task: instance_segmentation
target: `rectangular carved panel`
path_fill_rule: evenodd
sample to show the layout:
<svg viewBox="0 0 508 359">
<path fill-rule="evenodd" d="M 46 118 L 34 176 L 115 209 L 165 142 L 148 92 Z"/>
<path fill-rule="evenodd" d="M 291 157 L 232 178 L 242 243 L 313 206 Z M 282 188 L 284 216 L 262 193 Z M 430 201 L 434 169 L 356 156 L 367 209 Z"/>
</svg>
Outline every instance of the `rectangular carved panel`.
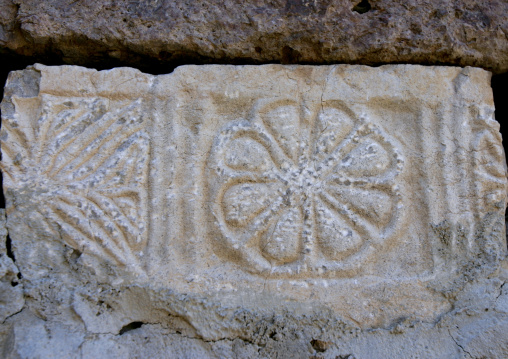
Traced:
<svg viewBox="0 0 508 359">
<path fill-rule="evenodd" d="M 77 67 L 34 67 L 10 75 L 2 108 L 2 159 L 8 226 L 23 275 L 35 282 L 60 273 L 64 289 L 73 292 L 78 283 L 92 280 L 117 286 L 136 286 L 201 298 L 211 304 L 195 311 L 187 298 L 173 303 L 206 338 L 220 337 L 233 325 L 216 313 L 226 308 L 264 314 L 281 306 L 300 312 L 324 307 L 336 316 L 365 328 L 387 325 L 402 317 L 432 320 L 453 307 L 453 297 L 469 280 L 492 273 L 505 252 L 504 213 L 507 186 L 505 161 L 490 88 L 490 74 L 480 69 L 400 65 L 375 68 L 360 66 L 183 66 L 170 75 L 150 76 L 128 68 L 100 72 Z M 87 314 L 85 295 L 74 294 L 75 310 L 92 323 L 100 319 Z M 152 296 L 147 307 L 160 305 Z"/>
</svg>

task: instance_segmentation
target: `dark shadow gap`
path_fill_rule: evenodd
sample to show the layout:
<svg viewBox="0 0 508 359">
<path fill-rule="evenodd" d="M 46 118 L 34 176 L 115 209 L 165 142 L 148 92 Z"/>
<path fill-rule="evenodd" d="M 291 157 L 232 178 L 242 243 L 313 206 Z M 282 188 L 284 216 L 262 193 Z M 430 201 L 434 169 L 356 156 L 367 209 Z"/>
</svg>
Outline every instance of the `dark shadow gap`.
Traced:
<svg viewBox="0 0 508 359">
<path fill-rule="evenodd" d="M 368 0 L 362 0 L 362 1 L 355 6 L 354 6 L 352 10 L 360 14 L 363 14 L 371 10 L 371 5 Z"/>
<path fill-rule="evenodd" d="M 500 124 L 500 130 L 503 137 L 503 144 L 506 153 L 506 145 L 508 141 L 508 77 L 508 73 L 498 75 L 493 75 L 491 84 L 493 91 L 494 100 L 495 108 L 495 115 L 496 119 Z"/>
<path fill-rule="evenodd" d="M 140 328 L 144 323 L 140 321 L 134 321 L 136 322 L 132 322 L 122 327 L 120 331 L 119 330 L 119 335 L 122 335 L 130 331 Z"/>
<path fill-rule="evenodd" d="M 508 135 L 508 73 L 504 73 L 506 74 L 494 75 L 492 78 L 491 84 L 493 92 L 494 101 L 495 107 L 495 116 L 496 120 L 500 123 L 500 131 L 503 138 L 503 146 L 506 154 L 507 153 Z M 508 226 L 508 212 L 505 212 L 505 221 Z M 508 248 L 508 239 L 507 241 L 507 250 Z M 507 230 L 508 233 L 508 227 Z"/>
<path fill-rule="evenodd" d="M 5 198 L 2 185 L 3 185 L 3 174 L 1 170 L 0 172 L 0 208 L 5 208 Z M 2 86 L 4 83 L 6 82 L 2 82 Z M 1 159 L 1 154 L 0 156 L 0 161 Z M 1 129 L 1 124 L 0 127 Z"/>
<path fill-rule="evenodd" d="M 12 242 L 10 237 L 9 234 L 7 234 L 6 239 L 6 253 L 8 257 L 12 259 L 13 262 L 17 262 L 16 261 L 14 254 L 12 250 Z"/>
<path fill-rule="evenodd" d="M 53 53 L 47 53 L 35 56 L 24 56 L 9 52 L 0 52 L 3 66 L 0 70 L 0 76 L 5 78 L 8 71 L 23 69 L 35 63 L 39 63 L 50 66 L 65 65 L 76 65 L 98 70 L 106 70 L 118 67 L 132 67 L 151 75 L 168 74 L 173 72 L 175 68 L 185 65 L 254 65 L 277 64 L 291 64 L 320 66 L 325 65 L 335 65 L 335 62 L 327 62 L 323 60 L 309 61 L 302 61 L 300 52 L 288 46 L 281 46 L 279 59 L 268 59 L 258 60 L 250 58 L 237 57 L 233 58 L 223 57 L 209 57 L 194 53 L 171 53 L 163 51 L 156 55 L 151 56 L 127 50 L 119 50 L 123 55 L 119 58 L 111 58 L 106 52 L 85 58 L 79 57 L 73 58 L 65 57 L 57 50 Z M 375 67 L 386 65 L 409 64 L 428 66 L 461 66 L 458 62 L 445 59 L 441 61 L 427 61 L 423 58 L 416 58 L 406 61 L 390 61 L 386 62 L 366 61 L 362 57 L 354 61 L 341 62 L 341 64 L 360 65 Z M 256 46 L 255 51 L 259 53 L 263 51 L 261 47 Z M 492 69 L 484 68 L 489 71 Z"/>
</svg>

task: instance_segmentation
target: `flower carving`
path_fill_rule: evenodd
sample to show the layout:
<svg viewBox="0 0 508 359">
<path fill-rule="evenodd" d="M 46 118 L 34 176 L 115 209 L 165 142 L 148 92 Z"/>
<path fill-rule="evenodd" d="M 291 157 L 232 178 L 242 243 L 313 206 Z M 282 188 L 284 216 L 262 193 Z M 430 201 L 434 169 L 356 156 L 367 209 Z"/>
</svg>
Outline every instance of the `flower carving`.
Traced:
<svg viewBox="0 0 508 359">
<path fill-rule="evenodd" d="M 220 251 L 230 258 L 235 258 L 253 272 L 269 271 L 276 274 L 295 275 L 303 272 L 344 271 L 357 268 L 364 257 L 372 253 L 393 231 L 399 218 L 402 205 L 401 195 L 395 181 L 403 166 L 403 161 L 394 144 L 377 126 L 357 117 L 339 101 L 328 102 L 313 111 L 289 99 L 259 106 L 250 120 L 238 121 L 227 125 L 216 138 L 211 154 L 208 168 L 211 210 L 215 224 L 215 236 L 222 245 Z"/>
<path fill-rule="evenodd" d="M 113 104 L 106 98 L 65 98 L 43 95 L 40 113 L 36 116 L 4 117 L 2 129 L 2 166 L 5 176 L 5 185 L 17 202 L 16 208 L 18 212 L 54 238 L 58 238 L 74 249 L 117 265 L 126 266 L 140 273 L 140 258 L 147 241 L 147 197 L 146 188 L 149 159 L 149 139 L 144 129 L 145 123 L 140 100 Z M 30 101 L 21 98 L 14 101 Z"/>
</svg>

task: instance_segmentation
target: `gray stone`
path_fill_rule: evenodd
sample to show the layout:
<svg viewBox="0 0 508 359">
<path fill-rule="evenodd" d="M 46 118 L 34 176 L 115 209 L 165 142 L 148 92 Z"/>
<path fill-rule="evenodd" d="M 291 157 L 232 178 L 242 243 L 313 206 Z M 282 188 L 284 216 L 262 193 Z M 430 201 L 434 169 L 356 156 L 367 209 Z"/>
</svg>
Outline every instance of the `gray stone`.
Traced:
<svg viewBox="0 0 508 359">
<path fill-rule="evenodd" d="M 5 225 L 5 210 L 0 209 L 0 323 L 5 321 L 6 318 L 18 312 L 23 308 L 24 302 L 22 285 L 19 285 L 18 270 L 14 262 L 7 254 L 6 242 L 7 232 Z"/>
<path fill-rule="evenodd" d="M 152 0 L 141 2 L 122 0 L 71 2 L 60 0 L 0 0 L 0 43 L 2 52 L 34 57 L 46 61 L 102 67 L 117 64 L 125 64 L 149 71 L 163 71 L 168 66 L 185 63 L 268 63 L 272 62 L 322 64 L 336 63 L 377 64 L 397 63 L 442 64 L 481 67 L 499 73 L 508 71 L 508 3 L 501 0 L 422 1 L 412 0 L 401 2 L 396 0 L 366 1 L 371 6 L 359 6 L 361 1 L 260 0 L 247 2 L 237 0 L 163 1 Z"/>
<path fill-rule="evenodd" d="M 68 325 L 58 321 L 41 319 L 28 310 L 23 310 L 21 313 L 10 319 L 3 325 L 4 333 L 0 333 L 0 351 L 3 355 L 2 358 L 80 358 L 80 348 L 85 338 L 85 332 L 78 322 L 72 325 Z"/>
<path fill-rule="evenodd" d="M 364 66 L 182 66 L 170 75 L 152 76 L 127 67 L 101 72 L 73 66 L 53 67 L 38 65 L 10 74 L 2 104 L 2 162 L 8 227 L 24 291 L 25 309 L 2 323 L 0 342 L 6 357 L 61 356 L 71 353 L 85 357 L 151 356 L 164 357 L 243 357 L 404 358 L 425 355 L 456 359 L 467 355 L 504 357 L 507 342 L 499 337 L 508 324 L 506 241 L 504 215 L 507 187 L 505 158 L 494 112 L 489 72 L 475 68 L 435 67 L 401 65 L 372 68 Z M 59 342 L 52 333 L 68 339 Z"/>
</svg>

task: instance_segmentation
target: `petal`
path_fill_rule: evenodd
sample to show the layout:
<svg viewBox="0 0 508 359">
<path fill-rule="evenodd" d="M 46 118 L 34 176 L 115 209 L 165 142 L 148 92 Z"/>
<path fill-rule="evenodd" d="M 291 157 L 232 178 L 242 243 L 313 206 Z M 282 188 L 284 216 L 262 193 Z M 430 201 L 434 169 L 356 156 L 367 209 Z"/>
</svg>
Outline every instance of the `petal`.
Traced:
<svg viewBox="0 0 508 359">
<path fill-rule="evenodd" d="M 111 221 L 111 217 L 107 210 L 105 211 L 93 201 L 89 198 L 76 195 L 56 196 L 48 206 L 51 213 L 51 217 L 58 218 L 57 222 L 62 224 L 62 228 L 70 236 L 65 239 L 72 238 L 72 241 L 89 248 L 95 248 L 95 254 L 112 259 L 118 263 L 126 264 L 130 263 L 136 263 L 135 254 L 122 230 L 115 221 Z"/>
<path fill-rule="evenodd" d="M 355 214 L 367 219 L 374 225 L 383 227 L 388 224 L 392 216 L 393 210 L 393 199 L 387 192 L 376 189 L 359 189 L 351 185 L 347 186 L 328 186 L 327 191 L 340 202 L 348 205 L 349 208 L 355 212 Z"/>
<path fill-rule="evenodd" d="M 141 215 L 143 205 L 140 205 L 140 199 L 138 193 L 132 193 L 131 196 L 119 197 L 109 197 L 103 193 L 88 192 L 87 197 L 103 210 L 113 224 L 114 223 L 123 236 L 128 245 L 133 249 L 141 250 L 145 243 L 147 238 L 146 231 L 146 226 Z"/>
<path fill-rule="evenodd" d="M 294 105 L 288 105 L 279 106 L 262 114 L 263 121 L 269 131 L 288 157 L 296 161 L 298 154 L 298 140 L 300 136 L 300 118 L 298 108 Z"/>
<path fill-rule="evenodd" d="M 276 223 L 267 230 L 261 242 L 261 248 L 264 255 L 269 258 L 280 264 L 288 263 L 297 260 L 301 252 L 301 244 L 303 217 L 302 212 L 300 208 L 290 208 L 284 213 L 282 215 Z"/>
<path fill-rule="evenodd" d="M 345 112 L 333 107 L 323 108 L 318 115 L 316 122 L 316 126 L 315 130 L 317 138 L 314 151 L 314 155 L 316 156 L 316 160 L 321 160 L 332 152 L 340 143 L 352 130 L 354 125 L 352 119 Z"/>
<path fill-rule="evenodd" d="M 96 169 L 104 163 L 104 154 L 111 153 L 116 154 L 124 151 L 136 141 L 144 141 L 138 136 L 132 136 L 141 130 L 143 119 L 140 102 L 136 101 L 119 109 L 106 113 L 102 113 L 102 107 L 93 107 L 67 125 L 50 141 L 46 150 L 50 164 L 43 163 L 47 174 L 53 178 L 77 178 L 81 172 L 94 173 Z"/>
<path fill-rule="evenodd" d="M 231 187 L 225 192 L 222 204 L 222 208 L 225 220 L 230 225 L 236 227 L 244 227 L 257 216 L 275 200 L 279 185 L 271 183 L 242 183 Z"/>
<path fill-rule="evenodd" d="M 330 260 L 341 260 L 352 254 L 360 248 L 363 242 L 359 234 L 348 225 L 335 211 L 331 211 L 328 207 L 318 200 L 316 200 L 317 234 L 316 233 L 317 244 L 325 257 Z"/>
<path fill-rule="evenodd" d="M 253 171 L 260 171 L 258 172 L 266 171 L 271 166 L 272 162 L 271 157 L 265 147 L 258 142 L 248 137 L 243 137 L 233 140 L 229 145 L 225 157 L 225 161 L 228 166 L 236 170 Z"/>
<path fill-rule="evenodd" d="M 378 142 L 370 138 L 367 138 L 360 141 L 358 145 L 354 148 L 346 155 L 338 166 L 337 170 L 343 172 L 348 175 L 353 176 L 358 178 L 363 177 L 372 177 L 381 175 L 391 167 L 391 161 L 387 150 Z"/>
</svg>

